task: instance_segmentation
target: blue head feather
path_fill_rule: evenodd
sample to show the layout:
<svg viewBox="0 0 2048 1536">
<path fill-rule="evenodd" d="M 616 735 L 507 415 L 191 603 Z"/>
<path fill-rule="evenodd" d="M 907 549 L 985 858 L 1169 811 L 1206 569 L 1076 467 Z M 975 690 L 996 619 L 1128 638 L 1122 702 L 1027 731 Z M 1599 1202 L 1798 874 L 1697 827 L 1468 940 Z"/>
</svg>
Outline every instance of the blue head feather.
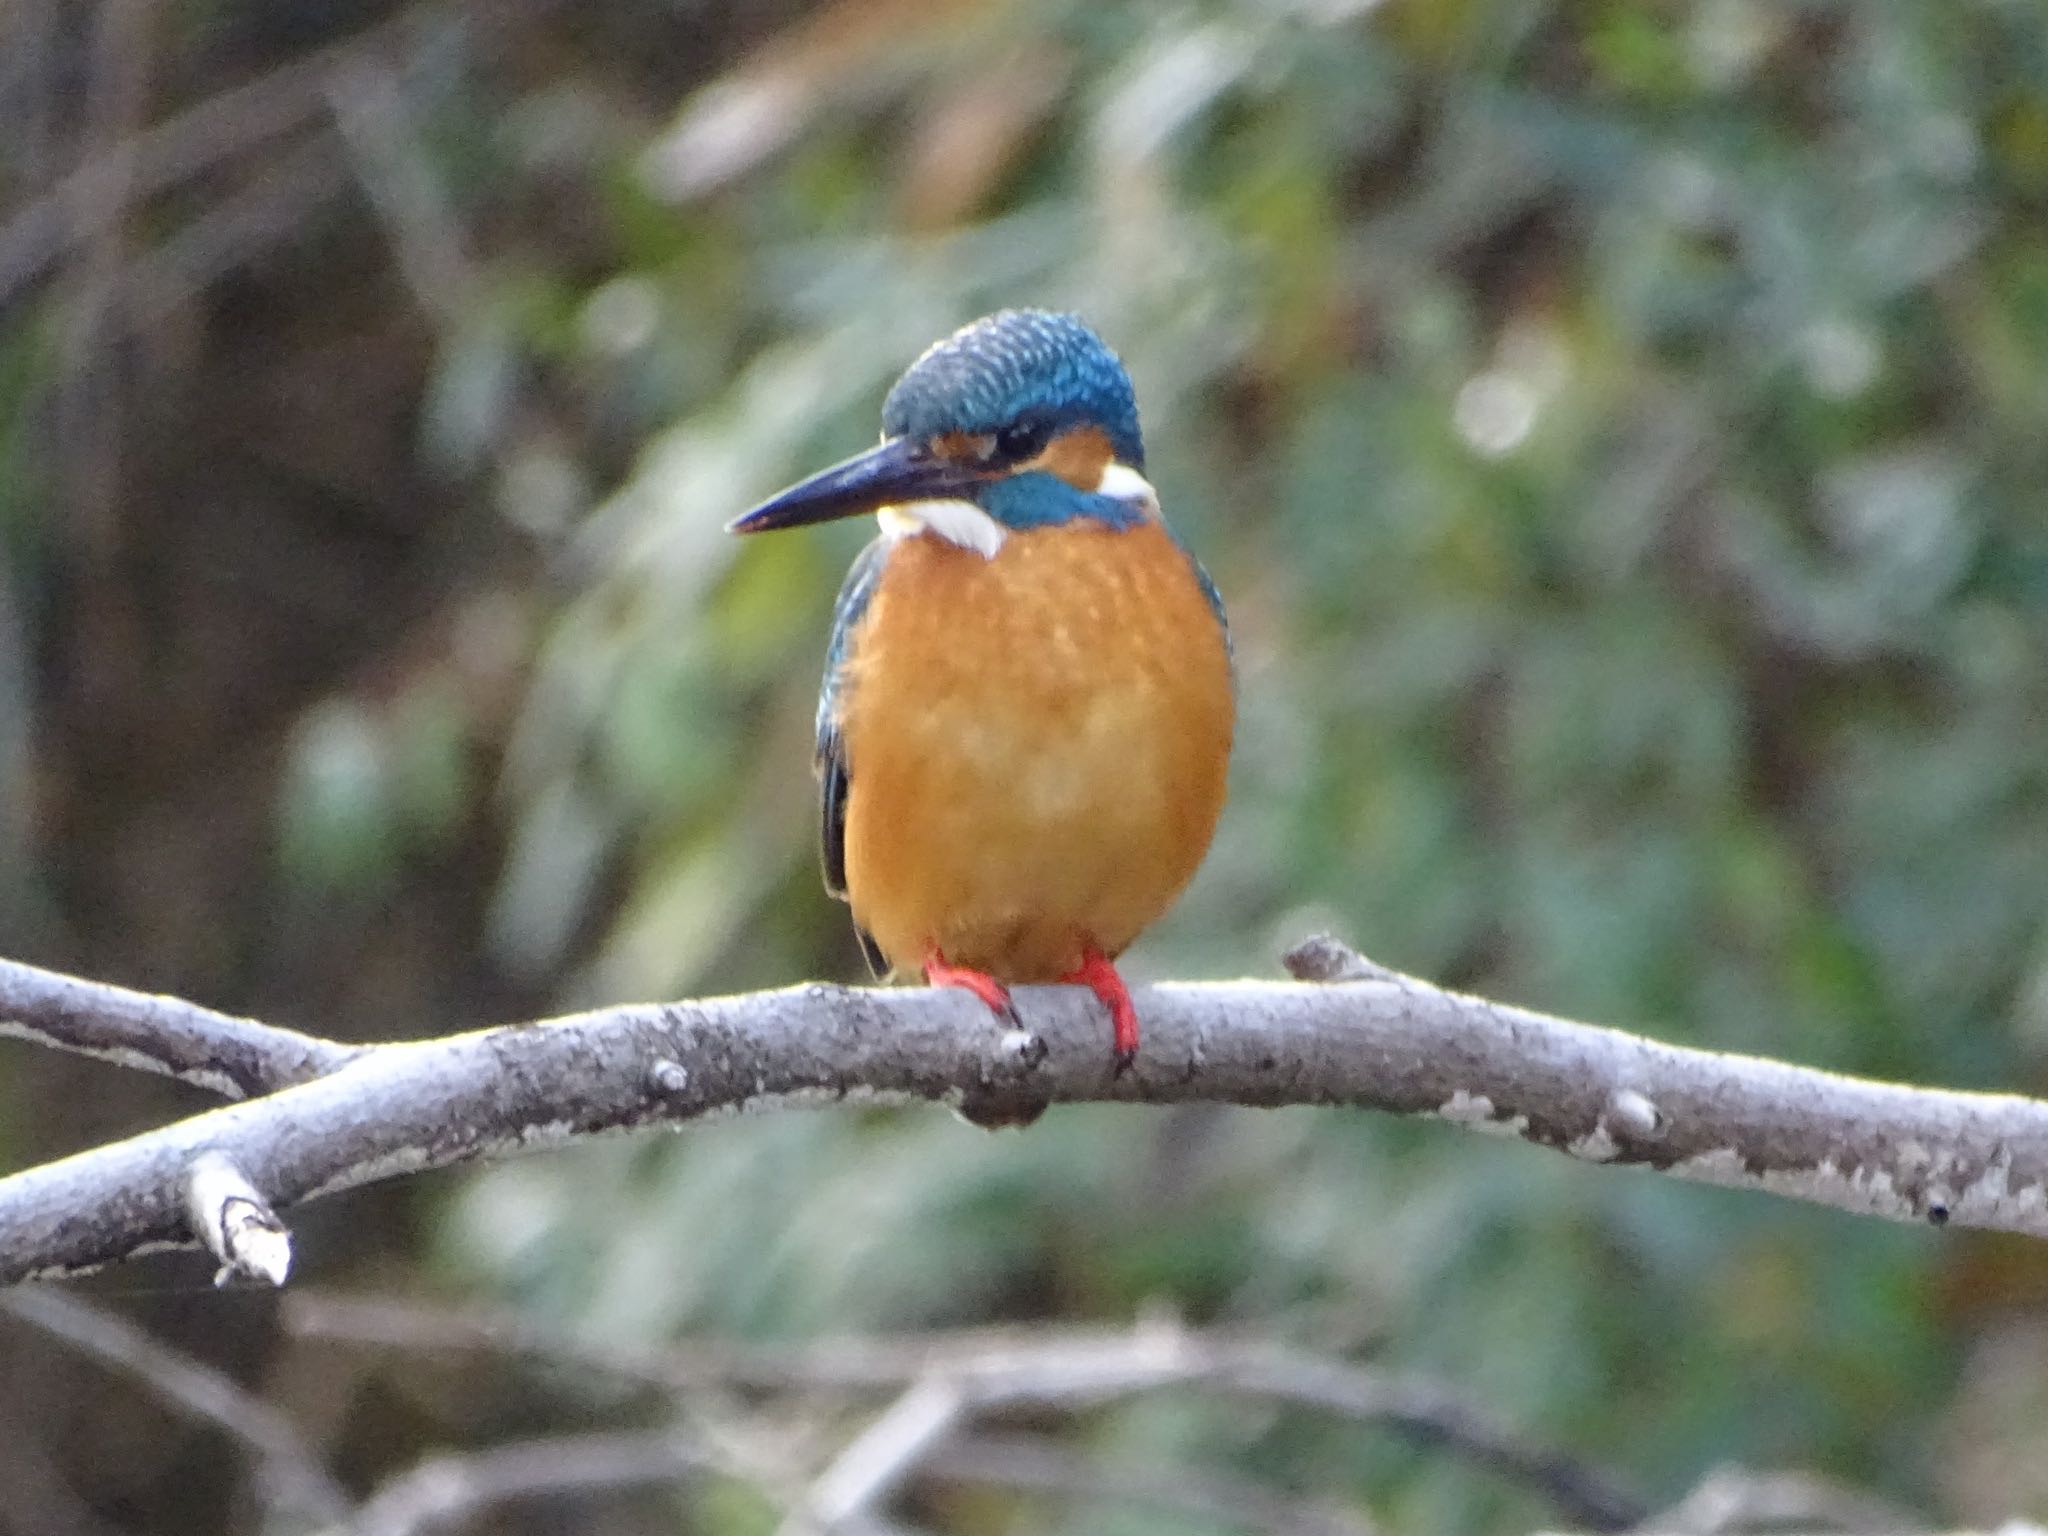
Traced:
<svg viewBox="0 0 2048 1536">
<path fill-rule="evenodd" d="M 950 433 L 1002 435 L 1022 431 L 1043 442 L 1081 426 L 1102 430 L 1117 461 L 1142 472 L 1144 453 L 1133 387 L 1120 361 L 1094 331 L 1073 315 L 1029 309 L 1000 311 L 967 326 L 929 348 L 899 379 L 884 402 L 884 434 L 923 440 Z M 1088 518 L 1123 528 L 1142 519 L 1128 503 L 1082 490 L 1049 473 L 1030 471 L 994 478 L 970 494 L 997 521 L 1020 530 Z"/>
<path fill-rule="evenodd" d="M 929 348 L 899 379 L 882 408 L 885 434 L 927 438 L 948 432 L 989 433 L 1024 424 L 1044 427 L 1050 435 L 1088 424 L 1103 430 L 1118 461 L 1142 471 L 1144 456 L 1134 392 L 1121 362 L 1091 328 L 1072 315 L 1039 310 L 1004 310 L 970 324 Z"/>
</svg>

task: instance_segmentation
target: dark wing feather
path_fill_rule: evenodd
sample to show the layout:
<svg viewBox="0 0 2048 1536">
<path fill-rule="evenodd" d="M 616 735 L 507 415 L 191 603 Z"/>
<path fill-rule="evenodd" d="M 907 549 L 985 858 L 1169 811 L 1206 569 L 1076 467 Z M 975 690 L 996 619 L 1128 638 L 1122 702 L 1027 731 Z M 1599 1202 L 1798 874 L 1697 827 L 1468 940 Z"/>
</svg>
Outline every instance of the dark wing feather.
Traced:
<svg viewBox="0 0 2048 1536">
<path fill-rule="evenodd" d="M 817 714 L 815 760 L 820 782 L 820 836 L 824 886 L 833 896 L 846 900 L 845 817 L 852 772 L 838 724 L 848 684 L 847 667 L 854 633 L 878 586 L 890 543 L 878 537 L 861 552 L 849 570 L 838 597 Z M 855 933 L 872 974 L 885 976 L 890 966 L 871 936 L 855 924 Z"/>
<path fill-rule="evenodd" d="M 1233 685 L 1235 682 L 1235 663 L 1234 642 L 1221 594 L 1206 569 L 1175 533 L 1174 540 L 1189 563 L 1198 584 L 1223 633 L 1226 651 L 1232 665 Z"/>
</svg>

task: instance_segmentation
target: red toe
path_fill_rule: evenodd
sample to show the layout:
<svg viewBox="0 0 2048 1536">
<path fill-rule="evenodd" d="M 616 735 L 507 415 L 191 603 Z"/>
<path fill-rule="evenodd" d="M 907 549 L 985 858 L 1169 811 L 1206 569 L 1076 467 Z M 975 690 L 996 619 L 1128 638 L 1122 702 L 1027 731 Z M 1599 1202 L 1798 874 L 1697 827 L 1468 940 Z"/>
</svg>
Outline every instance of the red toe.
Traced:
<svg viewBox="0 0 2048 1536">
<path fill-rule="evenodd" d="M 985 972 L 949 964 L 934 945 L 927 951 L 922 962 L 927 984 L 937 987 L 957 987 L 969 991 L 988 1008 L 1006 1021 L 1015 1022 L 1016 1013 L 1007 987 Z"/>
<path fill-rule="evenodd" d="M 1113 1050 L 1118 1072 L 1126 1070 L 1134 1061 L 1139 1045 L 1139 1024 L 1135 1008 L 1126 985 L 1110 960 L 1091 943 L 1084 948 L 1082 966 L 1060 978 L 1063 982 L 1087 986 L 1102 1002 L 1109 1012 L 1113 1029 Z"/>
</svg>

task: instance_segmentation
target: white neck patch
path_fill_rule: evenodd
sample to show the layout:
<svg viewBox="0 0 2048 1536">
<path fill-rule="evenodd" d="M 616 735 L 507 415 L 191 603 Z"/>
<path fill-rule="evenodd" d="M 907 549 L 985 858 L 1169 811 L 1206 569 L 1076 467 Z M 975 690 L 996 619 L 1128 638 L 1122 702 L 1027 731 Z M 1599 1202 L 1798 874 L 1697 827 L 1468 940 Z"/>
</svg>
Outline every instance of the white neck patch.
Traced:
<svg viewBox="0 0 2048 1536">
<path fill-rule="evenodd" d="M 963 499 L 947 498 L 906 502 L 882 507 L 877 514 L 882 532 L 898 539 L 926 532 L 992 560 L 1003 547 L 1009 531 L 980 507 Z M 1139 471 L 1112 461 L 1103 469 L 1094 493 L 1128 504 L 1147 520 L 1159 520 L 1161 513 L 1156 489 Z"/>
<path fill-rule="evenodd" d="M 1157 492 L 1150 482 L 1137 470 L 1112 461 L 1104 467 L 1096 488 L 1096 494 L 1131 504 L 1147 519 L 1159 520 L 1161 513 Z"/>
<path fill-rule="evenodd" d="M 927 531 L 957 546 L 975 551 L 987 559 L 993 559 L 1006 541 L 1007 529 L 974 503 L 959 499 L 932 499 L 885 506 L 877 514 L 883 532 L 898 539 Z"/>
</svg>

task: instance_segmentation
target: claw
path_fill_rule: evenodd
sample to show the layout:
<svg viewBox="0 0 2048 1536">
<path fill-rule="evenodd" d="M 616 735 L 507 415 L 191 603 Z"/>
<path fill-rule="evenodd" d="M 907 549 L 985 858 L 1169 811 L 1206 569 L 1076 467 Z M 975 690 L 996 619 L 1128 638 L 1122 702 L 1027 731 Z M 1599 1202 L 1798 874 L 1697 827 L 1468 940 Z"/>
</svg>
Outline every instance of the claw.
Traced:
<svg viewBox="0 0 2048 1536">
<path fill-rule="evenodd" d="M 936 987 L 958 987 L 971 993 L 1012 1028 L 1021 1029 L 1022 1024 L 1007 987 L 985 972 L 950 964 L 934 945 L 926 951 L 922 964 L 927 984 Z"/>
<path fill-rule="evenodd" d="M 1061 982 L 1087 986 L 1108 1009 L 1113 1027 L 1113 1054 L 1115 1075 L 1120 1077 L 1133 1066 L 1139 1045 L 1139 1022 L 1128 989 L 1112 963 L 1098 948 L 1091 944 L 1084 948 L 1081 967 L 1061 977 Z"/>
</svg>

